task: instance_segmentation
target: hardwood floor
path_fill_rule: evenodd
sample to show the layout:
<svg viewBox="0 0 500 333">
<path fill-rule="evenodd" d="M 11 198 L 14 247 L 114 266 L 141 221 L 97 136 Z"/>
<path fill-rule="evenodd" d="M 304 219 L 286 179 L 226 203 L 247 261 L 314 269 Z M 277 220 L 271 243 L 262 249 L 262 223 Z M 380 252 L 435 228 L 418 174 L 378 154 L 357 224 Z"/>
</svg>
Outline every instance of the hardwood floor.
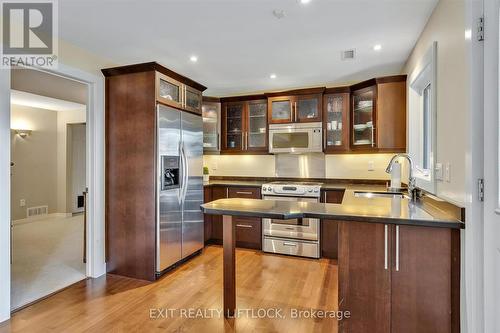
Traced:
<svg viewBox="0 0 500 333">
<path fill-rule="evenodd" d="M 133 332 L 137 331 L 146 332 L 158 331 L 181 332 L 337 332 L 337 320 L 332 318 L 291 318 L 291 309 L 306 310 L 313 309 L 331 311 L 337 311 L 338 270 L 336 261 L 327 259 L 315 260 L 265 254 L 258 251 L 238 249 L 236 253 L 236 265 L 237 303 L 238 309 L 254 309 L 254 317 L 243 315 L 235 319 L 227 320 L 217 314 L 222 308 L 222 246 L 208 246 L 200 255 L 154 283 L 110 275 L 96 279 L 85 280 L 53 296 L 14 314 L 11 320 L 0 326 L 0 332 Z M 180 312 L 184 308 L 208 312 L 213 309 L 214 317 L 189 319 Z M 285 318 L 259 318 L 258 309 L 280 309 Z M 150 318 L 150 309 L 173 309 L 171 317 Z M 158 312 L 153 312 L 154 317 L 158 317 Z"/>
</svg>

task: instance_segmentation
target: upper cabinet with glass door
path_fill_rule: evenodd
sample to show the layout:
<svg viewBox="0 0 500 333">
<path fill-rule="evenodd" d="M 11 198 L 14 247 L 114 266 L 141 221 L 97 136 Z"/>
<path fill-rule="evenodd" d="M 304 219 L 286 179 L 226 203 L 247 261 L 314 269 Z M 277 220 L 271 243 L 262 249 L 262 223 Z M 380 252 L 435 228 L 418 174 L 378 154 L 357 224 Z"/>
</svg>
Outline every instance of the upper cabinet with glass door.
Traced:
<svg viewBox="0 0 500 333">
<path fill-rule="evenodd" d="M 219 135 L 220 131 L 220 102 L 203 101 L 202 107 L 203 127 L 203 147 L 204 153 L 215 153 L 219 152 L 220 143 L 220 139 Z"/>
<path fill-rule="evenodd" d="M 349 93 L 333 92 L 332 93 L 326 92 L 324 96 L 323 104 L 324 112 L 324 126 L 325 140 L 324 144 L 325 152 L 332 153 L 342 151 L 347 151 L 349 148 L 349 125 L 348 121 L 349 107 Z"/>
<path fill-rule="evenodd" d="M 351 149 L 367 149 L 376 148 L 377 144 L 376 139 L 376 86 L 373 86 L 365 88 L 359 90 L 353 91 L 351 96 L 352 104 L 351 121 L 352 119 L 351 138 Z"/>
<path fill-rule="evenodd" d="M 268 115 L 270 124 L 306 122 L 320 122 L 322 119 L 322 94 L 325 88 L 315 88 L 313 89 L 307 89 L 297 90 L 279 93 L 272 93 L 268 94 Z"/>
<path fill-rule="evenodd" d="M 221 153 L 231 154 L 248 153 L 268 153 L 268 139 L 267 130 L 268 126 L 267 119 L 267 99 L 253 99 L 245 100 L 243 96 L 239 101 L 222 102 L 222 146 Z"/>
<path fill-rule="evenodd" d="M 174 107 L 195 113 L 200 114 L 202 113 L 202 93 L 201 91 L 174 79 L 160 72 L 156 72 L 156 98 L 158 102 Z"/>
</svg>

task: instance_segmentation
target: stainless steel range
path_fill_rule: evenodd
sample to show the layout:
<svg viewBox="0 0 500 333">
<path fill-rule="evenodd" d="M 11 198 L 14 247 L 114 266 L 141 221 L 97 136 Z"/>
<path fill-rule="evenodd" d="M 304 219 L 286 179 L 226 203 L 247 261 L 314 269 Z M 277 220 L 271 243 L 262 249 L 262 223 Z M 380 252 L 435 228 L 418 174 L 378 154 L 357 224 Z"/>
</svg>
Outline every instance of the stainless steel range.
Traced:
<svg viewBox="0 0 500 333">
<path fill-rule="evenodd" d="M 320 228 L 319 219 L 303 218 L 305 219 L 290 219 L 286 220 L 272 219 L 263 219 L 263 251 L 268 252 L 299 256 L 315 258 L 320 258 Z M 262 196 L 264 200 L 300 201 L 319 202 L 320 195 L 321 183 L 299 182 L 274 182 L 262 185 Z"/>
</svg>

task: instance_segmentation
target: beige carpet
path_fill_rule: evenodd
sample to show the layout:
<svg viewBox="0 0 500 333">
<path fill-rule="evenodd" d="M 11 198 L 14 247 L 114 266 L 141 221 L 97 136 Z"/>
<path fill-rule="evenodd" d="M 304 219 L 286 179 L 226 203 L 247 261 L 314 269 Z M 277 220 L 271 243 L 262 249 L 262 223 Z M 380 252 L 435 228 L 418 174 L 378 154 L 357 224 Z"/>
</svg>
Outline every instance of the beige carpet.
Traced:
<svg viewBox="0 0 500 333">
<path fill-rule="evenodd" d="M 82 260 L 83 242 L 83 215 L 71 217 L 52 217 L 27 223 L 15 224 L 12 230 L 13 254 L 12 273 L 11 308 L 15 309 L 56 291 L 85 278 L 85 265 Z"/>
</svg>

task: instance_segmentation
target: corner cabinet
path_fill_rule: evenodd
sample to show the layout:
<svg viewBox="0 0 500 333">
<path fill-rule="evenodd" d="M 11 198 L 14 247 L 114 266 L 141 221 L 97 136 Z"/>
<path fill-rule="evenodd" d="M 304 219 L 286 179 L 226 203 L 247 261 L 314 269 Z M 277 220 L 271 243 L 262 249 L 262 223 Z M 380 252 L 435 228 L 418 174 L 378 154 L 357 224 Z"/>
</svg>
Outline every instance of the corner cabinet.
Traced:
<svg viewBox="0 0 500 333">
<path fill-rule="evenodd" d="M 399 76 L 379 78 L 360 83 L 351 87 L 350 118 L 350 150 L 360 152 L 402 152 L 406 151 L 406 75 Z"/>
<path fill-rule="evenodd" d="M 280 93 L 274 93 L 268 94 L 268 116 L 270 124 L 291 123 L 314 122 L 320 122 L 322 119 L 322 99 L 324 88 L 316 88 L 314 89 L 305 89 L 297 91 L 292 91 Z"/>
<path fill-rule="evenodd" d="M 217 98 L 204 97 L 202 105 L 203 133 L 203 150 L 205 154 L 212 154 L 220 152 L 220 129 L 221 105 Z"/>
<path fill-rule="evenodd" d="M 460 310 L 460 230 L 443 228 L 346 221 L 339 221 L 339 308 L 343 311 L 350 311 L 351 317 L 339 322 L 339 332 L 378 332 L 382 333 L 460 332 L 459 314 Z"/>
<path fill-rule="evenodd" d="M 157 101 L 163 104 L 188 111 L 199 114 L 202 114 L 202 92 L 160 72 L 156 72 L 156 97 Z"/>
<path fill-rule="evenodd" d="M 222 144 L 221 153 L 225 154 L 258 153 L 268 153 L 268 140 L 267 101 L 261 99 L 259 100 L 254 100 L 227 102 L 222 102 Z"/>
</svg>

